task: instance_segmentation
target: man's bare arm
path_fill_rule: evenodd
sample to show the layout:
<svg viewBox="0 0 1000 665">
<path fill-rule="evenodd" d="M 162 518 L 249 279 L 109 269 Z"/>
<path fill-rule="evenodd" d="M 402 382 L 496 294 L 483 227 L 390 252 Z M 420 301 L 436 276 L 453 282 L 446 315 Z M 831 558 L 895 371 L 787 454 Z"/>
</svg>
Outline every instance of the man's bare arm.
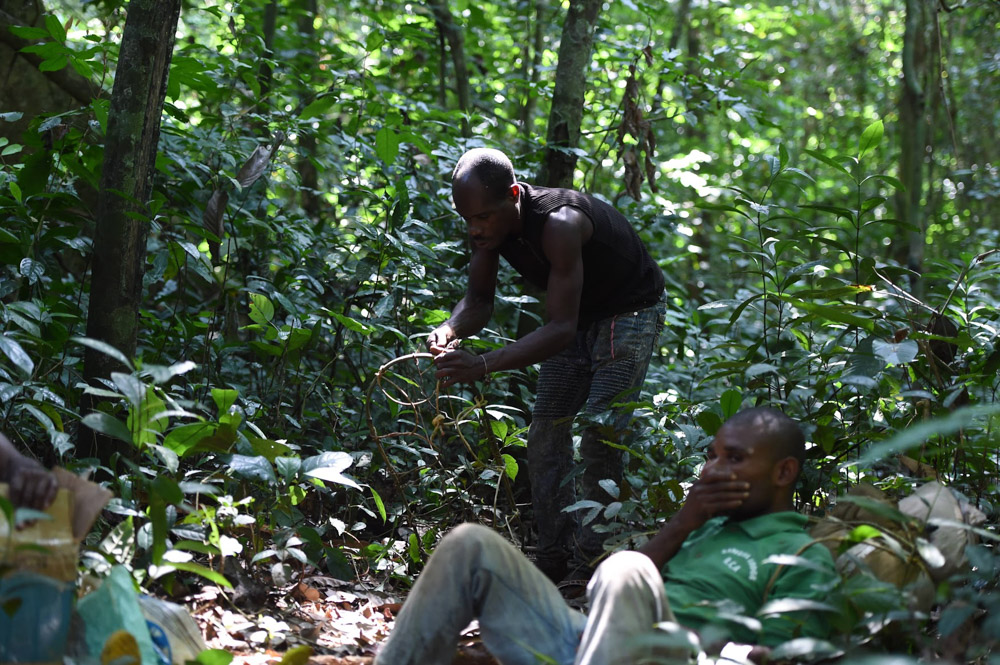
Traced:
<svg viewBox="0 0 1000 665">
<path fill-rule="evenodd" d="M 449 319 L 430 334 L 428 338 L 428 348 L 436 355 L 448 350 L 451 342 L 477 333 L 487 324 L 492 316 L 500 254 L 495 250 L 474 249 L 469 263 L 469 279 L 466 294 L 455 306 Z"/>
<path fill-rule="evenodd" d="M 478 357 L 463 351 L 455 351 L 438 356 L 435 362 L 438 368 L 436 374 L 444 387 L 460 382 L 470 382 L 480 378 L 488 371 L 508 370 L 524 367 L 551 357 L 569 345 L 576 334 L 583 281 L 582 246 L 591 233 L 590 220 L 580 212 L 567 206 L 551 214 L 543 229 L 542 248 L 551 265 L 546 296 L 547 324 L 513 343 Z"/>
<path fill-rule="evenodd" d="M 675 556 L 688 536 L 717 514 L 737 508 L 748 495 L 749 484 L 743 481 L 737 481 L 735 474 L 723 474 L 707 472 L 693 484 L 681 509 L 645 544 L 638 551 L 648 556 L 659 569 Z"/>
</svg>

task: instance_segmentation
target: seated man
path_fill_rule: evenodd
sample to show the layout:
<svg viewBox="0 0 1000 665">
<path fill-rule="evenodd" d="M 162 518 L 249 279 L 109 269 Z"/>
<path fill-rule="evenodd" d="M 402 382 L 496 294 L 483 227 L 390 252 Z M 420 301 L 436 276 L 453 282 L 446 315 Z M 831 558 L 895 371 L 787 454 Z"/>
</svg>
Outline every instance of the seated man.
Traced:
<svg viewBox="0 0 1000 665">
<path fill-rule="evenodd" d="M 775 409 L 759 408 L 739 412 L 722 426 L 708 449 L 708 458 L 683 507 L 637 552 L 617 552 L 600 565 L 588 586 L 589 618 L 567 606 L 556 587 L 514 547 L 484 526 L 465 524 L 453 530 L 441 541 L 403 607 L 393 631 L 374 661 L 378 665 L 450 664 L 458 636 L 471 619 L 478 618 L 485 647 L 504 665 L 552 662 L 562 665 L 618 665 L 630 661 L 631 645 L 658 622 L 671 621 L 733 641 L 756 644 L 750 658 L 766 655 L 767 648 L 797 636 L 823 637 L 826 623 L 808 611 L 759 617 L 760 630 L 752 630 L 746 621 L 729 623 L 723 618 L 738 604 L 740 615 L 752 618 L 767 601 L 788 597 L 816 601 L 826 598 L 838 579 L 829 552 L 822 546 L 811 547 L 805 517 L 792 511 L 794 488 L 804 456 L 804 437 L 797 423 Z M 808 565 L 779 566 L 764 560 L 778 553 L 808 558 Z"/>
<path fill-rule="evenodd" d="M 51 504 L 55 497 L 58 487 L 55 476 L 36 461 L 19 453 L 4 435 L 0 433 L 0 482 L 9 483 L 9 497 L 14 506 L 43 510 Z"/>
</svg>

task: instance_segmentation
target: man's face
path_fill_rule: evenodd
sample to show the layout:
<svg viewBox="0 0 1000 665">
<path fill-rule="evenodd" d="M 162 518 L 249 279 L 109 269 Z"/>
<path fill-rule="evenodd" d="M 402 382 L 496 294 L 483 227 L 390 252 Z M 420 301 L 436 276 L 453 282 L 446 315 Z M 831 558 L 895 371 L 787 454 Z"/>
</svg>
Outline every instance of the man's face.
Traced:
<svg viewBox="0 0 1000 665">
<path fill-rule="evenodd" d="M 456 210 L 466 222 L 471 243 L 477 248 L 495 250 L 505 241 L 518 222 L 517 195 L 509 191 L 499 196 L 494 192 L 488 192 L 477 180 L 467 180 L 453 184 L 453 198 Z"/>
<path fill-rule="evenodd" d="M 766 441 L 760 436 L 744 428 L 722 425 L 707 451 L 707 460 L 701 472 L 701 478 L 720 477 L 749 483 L 749 495 L 738 508 L 724 513 L 734 519 L 745 519 L 778 509 L 776 497 L 778 471 L 777 462 Z"/>
</svg>

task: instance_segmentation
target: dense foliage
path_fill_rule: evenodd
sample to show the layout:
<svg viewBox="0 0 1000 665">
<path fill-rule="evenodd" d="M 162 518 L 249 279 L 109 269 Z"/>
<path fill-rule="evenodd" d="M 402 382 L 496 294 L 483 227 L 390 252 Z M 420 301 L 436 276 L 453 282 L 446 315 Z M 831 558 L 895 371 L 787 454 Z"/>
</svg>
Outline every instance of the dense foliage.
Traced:
<svg viewBox="0 0 1000 665">
<path fill-rule="evenodd" d="M 277 584 L 308 564 L 347 578 L 367 571 L 376 582 L 411 580 L 441 532 L 461 520 L 480 520 L 528 541 L 524 475 L 519 474 L 534 370 L 498 375 L 485 384 L 444 392 L 436 388 L 422 339 L 462 294 L 466 256 L 463 225 L 449 204 L 449 168 L 467 146 L 503 147 L 529 183 L 541 162 L 563 7 L 544 2 L 448 3 L 464 37 L 472 107 L 459 111 L 451 60 L 430 9 L 414 2 L 244 2 L 185 5 L 172 62 L 152 195 L 138 354 L 100 387 L 80 382 L 84 347 L 116 351 L 85 337 L 90 251 L 111 88 L 124 18 L 124 2 L 50 3 L 40 24 L 16 29 L 46 70 L 65 70 L 104 87 L 92 104 L 38 115 L 20 137 L 0 139 L 0 429 L 43 460 L 77 468 L 96 465 L 73 447 L 80 428 L 93 428 L 131 444 L 136 454 L 119 462 L 112 513 L 93 536 L 85 564 L 98 572 L 114 560 L 128 564 L 141 584 L 169 586 L 194 572 L 221 582 L 219 560 L 229 556 Z M 602 12 L 590 69 L 576 184 L 615 203 L 632 217 L 667 276 L 670 304 L 665 328 L 647 380 L 649 399 L 638 403 L 624 486 L 609 486 L 608 504 L 575 507 L 616 518 L 608 546 L 632 541 L 677 507 L 709 435 L 740 406 L 773 403 L 804 422 L 812 448 L 800 507 L 817 512 L 850 484 L 864 480 L 900 497 L 931 475 L 961 492 L 989 516 L 968 574 L 940 586 L 934 615 L 909 613 L 906 593 L 856 588 L 840 649 L 884 648 L 985 662 L 1000 633 L 998 442 L 1000 228 L 995 224 L 1000 156 L 993 132 L 1000 120 L 1000 5 L 971 1 L 934 15 L 935 45 L 924 54 L 942 76 L 924 112 L 929 124 L 922 229 L 898 219 L 900 82 L 906 17 L 902 3 L 800 0 L 784 4 L 648 2 L 609 2 Z M 467 345 L 482 349 L 516 337 L 540 321 L 539 297 L 505 272 L 492 326 Z M 98 410 L 82 411 L 83 394 L 96 398 Z M 912 242 L 922 247 L 922 263 L 912 263 Z"/>
</svg>

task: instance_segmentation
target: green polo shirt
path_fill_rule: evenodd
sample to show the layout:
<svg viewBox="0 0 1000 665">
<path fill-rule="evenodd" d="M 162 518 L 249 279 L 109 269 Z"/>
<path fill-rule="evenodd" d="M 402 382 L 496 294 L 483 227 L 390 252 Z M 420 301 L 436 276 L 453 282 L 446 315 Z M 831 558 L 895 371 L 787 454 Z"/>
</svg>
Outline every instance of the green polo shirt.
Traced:
<svg viewBox="0 0 1000 665">
<path fill-rule="evenodd" d="M 768 514 L 747 520 L 732 522 L 725 518 L 712 519 L 688 537 L 680 550 L 662 569 L 667 597 L 678 623 L 699 631 L 710 625 L 718 629 L 732 641 L 773 646 L 798 636 L 825 637 L 829 631 L 829 622 L 818 608 L 758 616 L 758 612 L 765 603 L 780 599 L 798 599 L 827 603 L 839 580 L 831 555 L 823 545 L 813 543 L 807 531 L 808 519 L 802 515 L 789 511 Z M 797 555 L 807 561 L 785 566 L 764 562 L 770 555 Z M 792 607 L 810 604 L 792 602 Z M 761 622 L 759 632 L 753 620 Z"/>
</svg>

